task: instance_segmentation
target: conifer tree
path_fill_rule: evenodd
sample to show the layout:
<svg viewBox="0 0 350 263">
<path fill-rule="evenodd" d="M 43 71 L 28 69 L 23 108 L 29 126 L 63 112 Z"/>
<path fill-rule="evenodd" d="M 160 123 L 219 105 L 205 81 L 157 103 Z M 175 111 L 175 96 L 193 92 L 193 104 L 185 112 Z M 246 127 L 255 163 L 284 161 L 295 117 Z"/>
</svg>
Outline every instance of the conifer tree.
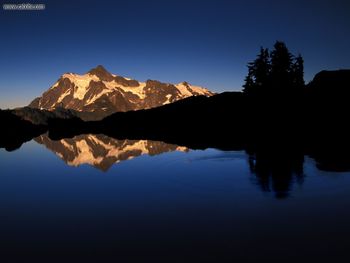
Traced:
<svg viewBox="0 0 350 263">
<path fill-rule="evenodd" d="M 295 59 L 294 63 L 293 64 L 293 87 L 300 89 L 301 88 L 305 86 L 304 77 L 304 62 L 302 56 L 299 54 Z"/>
<path fill-rule="evenodd" d="M 273 88 L 275 92 L 280 91 L 286 91 L 290 89 L 292 85 L 293 74 L 292 69 L 293 55 L 289 51 L 285 44 L 277 40 L 274 46 L 274 50 L 271 53 L 271 75 L 270 73 L 271 81 L 271 88 Z"/>
<path fill-rule="evenodd" d="M 298 91 L 305 85 L 303 76 L 304 74 L 303 57 L 299 54 L 296 58 L 291 54 L 285 44 L 285 43 L 277 40 L 271 53 L 265 48 L 261 47 L 256 59 L 252 62 L 248 63 L 248 75 L 246 76 L 243 92 L 250 94 L 268 94 L 291 93 Z"/>
<path fill-rule="evenodd" d="M 244 92 L 249 93 L 253 93 L 258 92 L 262 90 L 262 88 L 267 86 L 269 82 L 269 77 L 270 67 L 269 54 L 268 49 L 263 49 L 265 48 L 261 47 L 260 52 L 257 57 L 253 62 L 248 63 L 248 74 L 246 78 L 245 79 L 245 84 L 243 85 L 244 89 Z"/>
</svg>

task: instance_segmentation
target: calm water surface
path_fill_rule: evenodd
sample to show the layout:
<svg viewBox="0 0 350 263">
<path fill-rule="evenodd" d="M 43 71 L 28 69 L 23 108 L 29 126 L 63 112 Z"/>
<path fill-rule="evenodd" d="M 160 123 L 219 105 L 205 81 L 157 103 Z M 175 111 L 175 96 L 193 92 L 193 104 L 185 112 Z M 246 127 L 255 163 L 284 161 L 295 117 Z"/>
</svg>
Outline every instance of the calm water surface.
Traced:
<svg viewBox="0 0 350 263">
<path fill-rule="evenodd" d="M 194 150 L 158 142 L 142 141 L 119 141 L 103 136 L 82 137 L 58 142 L 50 142 L 47 137 L 42 136 L 25 144 L 18 150 L 11 152 L 0 149 L 0 237 L 3 262 L 27 262 L 31 259 L 49 262 L 78 262 L 82 257 L 86 261 L 105 262 L 121 259 L 120 262 L 133 261 L 157 260 L 165 262 L 222 261 L 242 260 L 303 261 L 321 259 L 342 262 L 348 258 L 350 231 L 350 172 L 339 173 L 320 171 L 312 159 L 305 157 L 302 174 L 292 175 L 282 182 L 269 178 L 263 180 L 251 169 L 246 152 L 224 152 L 214 149 Z M 277 193 L 281 183 L 286 193 Z"/>
</svg>

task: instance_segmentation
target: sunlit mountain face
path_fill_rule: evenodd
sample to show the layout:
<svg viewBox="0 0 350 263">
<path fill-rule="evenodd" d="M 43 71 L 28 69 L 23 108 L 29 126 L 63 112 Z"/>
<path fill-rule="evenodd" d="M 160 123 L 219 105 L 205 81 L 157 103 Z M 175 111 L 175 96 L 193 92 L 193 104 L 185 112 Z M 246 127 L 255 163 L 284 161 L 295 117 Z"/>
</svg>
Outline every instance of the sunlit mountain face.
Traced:
<svg viewBox="0 0 350 263">
<path fill-rule="evenodd" d="M 201 95 L 206 96 L 211 96 L 214 94 L 205 88 L 192 85 L 186 82 L 182 82 L 177 84 L 165 83 L 155 80 L 149 80 L 142 82 L 110 73 L 103 66 L 99 65 L 82 75 L 71 73 L 65 73 L 46 91 L 39 97 L 35 99 L 30 103 L 29 107 L 45 110 L 53 111 L 59 108 L 70 109 L 80 113 L 78 116 L 85 120 L 97 120 L 116 112 L 145 109 L 157 107 L 177 101 L 188 97 Z"/>
<path fill-rule="evenodd" d="M 67 138 L 56 141 L 52 140 L 46 134 L 33 139 L 40 144 L 45 145 L 45 147 L 53 152 L 67 164 L 71 166 L 79 166 L 84 164 L 88 164 L 97 168 L 103 171 L 107 171 L 113 164 L 132 159 L 139 156 L 146 154 L 151 156 L 173 151 L 179 151 L 186 152 L 190 150 L 186 147 L 183 147 L 158 141 L 144 140 L 117 140 L 101 134 L 95 135 L 94 134 L 80 135 L 73 138 Z"/>
</svg>

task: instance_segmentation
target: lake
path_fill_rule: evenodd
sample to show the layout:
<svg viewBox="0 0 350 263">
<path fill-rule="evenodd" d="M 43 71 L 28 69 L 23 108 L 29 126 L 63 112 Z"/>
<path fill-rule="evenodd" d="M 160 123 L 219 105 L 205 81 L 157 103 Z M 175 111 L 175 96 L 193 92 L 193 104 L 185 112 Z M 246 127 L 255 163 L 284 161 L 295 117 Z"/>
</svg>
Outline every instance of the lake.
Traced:
<svg viewBox="0 0 350 263">
<path fill-rule="evenodd" d="M 320 170 L 312 158 L 305 155 L 299 169 L 294 169 L 289 172 L 262 173 L 256 169 L 255 160 L 244 151 L 221 151 L 214 149 L 194 150 L 181 146 L 146 140 L 118 140 L 102 135 L 83 135 L 52 142 L 47 135 L 42 135 L 22 145 L 20 149 L 10 152 L 0 149 L 0 233 L 2 262 L 28 262 L 32 260 L 50 262 L 75 262 L 79 260 L 99 262 L 136 262 L 144 262 L 148 260 L 167 262 L 221 262 L 239 260 L 246 262 L 265 260 L 285 262 L 327 260 L 347 262 L 348 256 L 350 229 L 350 172 L 333 172 Z"/>
</svg>

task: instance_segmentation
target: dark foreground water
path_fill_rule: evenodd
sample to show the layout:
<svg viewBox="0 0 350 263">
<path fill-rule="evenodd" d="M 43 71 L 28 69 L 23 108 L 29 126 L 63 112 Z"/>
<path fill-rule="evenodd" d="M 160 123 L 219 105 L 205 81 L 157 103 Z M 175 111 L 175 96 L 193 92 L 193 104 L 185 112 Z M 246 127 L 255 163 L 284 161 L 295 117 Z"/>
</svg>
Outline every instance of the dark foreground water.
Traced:
<svg viewBox="0 0 350 263">
<path fill-rule="evenodd" d="M 276 262 L 313 262 L 317 260 L 332 262 L 349 262 L 350 236 L 350 172 L 320 172 L 312 159 L 305 157 L 302 172 L 280 178 L 262 177 L 254 171 L 245 152 L 224 152 L 213 149 L 193 150 L 159 142 L 116 140 L 103 136 L 84 135 L 79 137 L 53 142 L 43 136 L 23 145 L 18 151 L 10 152 L 0 149 L 0 262 L 159 262 L 234 262 L 258 262 L 265 260 Z"/>
</svg>

